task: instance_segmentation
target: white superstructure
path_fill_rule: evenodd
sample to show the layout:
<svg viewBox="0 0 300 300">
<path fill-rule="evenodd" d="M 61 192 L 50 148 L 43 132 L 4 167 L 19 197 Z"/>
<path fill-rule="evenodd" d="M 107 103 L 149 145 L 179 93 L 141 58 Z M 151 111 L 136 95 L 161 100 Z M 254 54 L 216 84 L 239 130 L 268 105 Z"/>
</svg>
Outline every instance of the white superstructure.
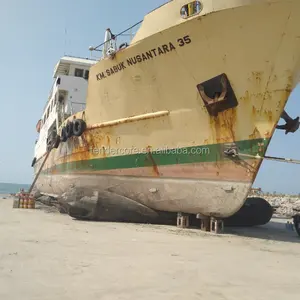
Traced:
<svg viewBox="0 0 300 300">
<path fill-rule="evenodd" d="M 98 61 L 89 59 L 70 57 L 66 56 L 61 58 L 55 67 L 53 76 L 54 80 L 52 88 L 50 92 L 48 100 L 44 109 L 42 117 L 37 124 L 37 129 L 39 136 L 35 148 L 35 159 L 37 160 L 47 152 L 47 140 L 53 131 L 58 133 L 58 129 L 64 120 L 74 113 L 81 111 L 85 109 L 89 74 L 89 69 Z"/>
</svg>

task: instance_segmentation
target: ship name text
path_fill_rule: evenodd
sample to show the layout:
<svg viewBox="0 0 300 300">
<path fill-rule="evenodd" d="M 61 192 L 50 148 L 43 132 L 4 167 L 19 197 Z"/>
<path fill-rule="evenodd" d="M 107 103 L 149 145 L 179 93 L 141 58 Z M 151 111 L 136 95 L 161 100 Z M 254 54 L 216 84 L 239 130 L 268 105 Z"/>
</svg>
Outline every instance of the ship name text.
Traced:
<svg viewBox="0 0 300 300">
<path fill-rule="evenodd" d="M 126 59 L 126 61 L 120 62 L 120 63 L 109 68 L 104 71 L 97 74 L 96 77 L 97 81 L 104 79 L 113 75 L 127 68 L 143 62 L 146 61 L 154 59 L 159 56 L 167 54 L 176 50 L 176 47 L 183 47 L 189 44 L 193 41 L 191 39 L 188 35 L 181 38 L 177 39 L 177 43 L 174 43 L 170 42 L 162 45 L 158 47 Z"/>
</svg>

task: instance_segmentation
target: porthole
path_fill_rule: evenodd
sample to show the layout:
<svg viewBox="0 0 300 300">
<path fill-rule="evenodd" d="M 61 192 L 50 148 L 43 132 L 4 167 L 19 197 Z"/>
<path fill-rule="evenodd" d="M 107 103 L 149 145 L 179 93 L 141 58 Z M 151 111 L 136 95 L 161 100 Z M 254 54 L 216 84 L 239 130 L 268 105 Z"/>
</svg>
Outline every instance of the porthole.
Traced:
<svg viewBox="0 0 300 300">
<path fill-rule="evenodd" d="M 200 1 L 194 1 L 184 5 L 181 9 L 181 17 L 185 19 L 196 15 L 200 13 L 202 9 L 202 5 Z"/>
</svg>

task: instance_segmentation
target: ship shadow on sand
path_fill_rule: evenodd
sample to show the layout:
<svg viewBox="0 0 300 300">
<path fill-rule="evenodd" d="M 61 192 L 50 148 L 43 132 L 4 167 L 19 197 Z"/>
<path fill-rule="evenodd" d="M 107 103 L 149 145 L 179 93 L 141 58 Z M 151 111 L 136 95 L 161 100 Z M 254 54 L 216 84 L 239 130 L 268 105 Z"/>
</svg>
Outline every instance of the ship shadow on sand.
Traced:
<svg viewBox="0 0 300 300">
<path fill-rule="evenodd" d="M 267 224 L 262 226 L 246 227 L 225 227 L 225 234 L 231 234 L 236 236 L 266 240 L 271 241 L 283 242 L 296 243 L 300 243 L 300 239 L 295 230 L 288 230 L 286 227 L 286 222 L 290 219 L 286 219 L 277 217 L 273 217 L 271 221 Z"/>
<path fill-rule="evenodd" d="M 286 229 L 286 224 L 287 220 L 274 217 L 268 224 L 260 226 L 246 227 L 233 227 L 225 226 L 223 233 L 218 235 L 212 235 L 215 236 L 219 236 L 225 238 L 229 236 L 234 236 L 244 238 L 265 240 L 270 242 L 274 241 L 275 242 L 300 243 L 300 239 L 295 231 L 290 231 Z M 201 231 L 199 226 L 198 226 L 193 222 L 189 228 L 185 229 L 178 228 L 176 225 L 176 222 L 143 222 L 113 221 L 109 222 L 105 221 L 96 221 L 102 223 L 118 224 L 143 226 L 147 226 L 147 228 L 158 230 L 158 231 L 165 230 L 179 234 L 201 236 L 202 234 L 206 234 L 206 232 Z M 75 222 L 96 222 L 87 220 L 72 218 Z M 207 233 L 211 235 L 213 234 Z"/>
<path fill-rule="evenodd" d="M 75 221 L 80 222 L 92 222 L 107 223 L 139 225 L 146 226 L 155 229 L 161 230 L 174 231 L 179 234 L 198 235 L 204 234 L 206 233 L 200 230 L 200 221 L 194 216 L 190 216 L 190 227 L 186 229 L 180 229 L 176 227 L 177 219 L 177 213 L 173 213 L 155 212 L 155 218 L 148 214 L 147 217 L 144 210 L 142 214 L 129 213 L 131 214 L 125 213 L 124 209 L 120 209 L 119 204 L 111 206 L 115 211 L 114 215 L 102 213 L 90 214 L 85 215 L 80 207 L 76 208 L 80 210 L 80 213 L 73 212 L 73 215 L 67 212 L 68 210 L 59 205 L 55 205 L 57 210 L 62 214 L 66 214 Z M 228 235 L 272 241 L 300 243 L 300 239 L 295 231 L 289 230 L 286 227 L 286 223 L 291 219 L 286 219 L 274 216 L 270 216 L 270 221 L 263 222 L 261 219 L 261 224 L 265 224 L 267 225 L 248 226 L 249 218 L 252 219 L 251 214 L 249 214 L 246 219 L 244 214 L 237 219 L 231 219 L 231 223 L 225 219 L 225 223 L 224 234 L 219 235 L 225 237 Z M 47 201 L 40 201 L 44 202 L 41 209 L 45 210 L 45 208 L 54 203 Z M 264 207 L 260 207 L 261 212 Z M 101 207 L 97 207 L 102 211 Z M 243 222 L 244 226 L 240 226 Z M 126 204 L 123 208 L 128 206 Z M 127 216 L 126 218 L 122 216 Z M 239 224 L 239 226 L 234 225 Z"/>
</svg>

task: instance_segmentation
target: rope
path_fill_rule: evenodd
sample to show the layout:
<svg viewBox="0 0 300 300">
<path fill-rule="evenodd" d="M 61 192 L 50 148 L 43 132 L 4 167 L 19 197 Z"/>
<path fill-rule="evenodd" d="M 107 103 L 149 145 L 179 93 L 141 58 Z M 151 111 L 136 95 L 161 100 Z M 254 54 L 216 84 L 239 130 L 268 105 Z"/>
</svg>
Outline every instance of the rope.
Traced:
<svg viewBox="0 0 300 300">
<path fill-rule="evenodd" d="M 291 163 L 296 164 L 300 164 L 300 160 L 291 159 L 289 158 L 285 158 L 269 156 L 261 156 L 257 154 L 258 155 L 253 155 L 238 153 L 230 153 L 232 154 L 227 154 L 228 156 L 237 157 L 245 157 L 257 159 L 262 160 L 264 159 L 269 160 L 280 162 Z"/>
</svg>

